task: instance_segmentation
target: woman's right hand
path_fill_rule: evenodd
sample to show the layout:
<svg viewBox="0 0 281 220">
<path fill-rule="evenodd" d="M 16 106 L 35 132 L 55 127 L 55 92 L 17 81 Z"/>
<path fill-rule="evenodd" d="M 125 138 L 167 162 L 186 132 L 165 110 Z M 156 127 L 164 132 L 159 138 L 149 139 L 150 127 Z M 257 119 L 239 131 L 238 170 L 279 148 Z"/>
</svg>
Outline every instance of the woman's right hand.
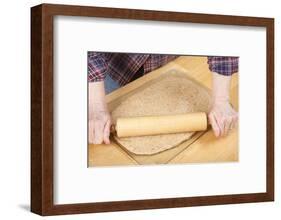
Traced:
<svg viewBox="0 0 281 220">
<path fill-rule="evenodd" d="M 110 134 L 111 120 L 112 122 L 111 117 L 108 111 L 106 110 L 98 110 L 91 113 L 93 114 L 92 118 L 89 119 L 89 142 L 93 144 L 102 144 L 103 142 L 106 144 L 110 144 L 110 140 L 109 138 Z"/>
<path fill-rule="evenodd" d="M 88 114 L 89 118 L 88 125 L 88 133 L 89 143 L 96 144 L 102 144 L 104 141 L 105 145 L 110 143 L 109 135 L 110 137 L 110 130 L 111 124 L 112 122 L 111 117 L 106 104 L 105 97 L 104 83 L 102 80 L 101 82 L 97 82 L 89 83 L 88 92 L 89 96 L 89 110 Z"/>
</svg>

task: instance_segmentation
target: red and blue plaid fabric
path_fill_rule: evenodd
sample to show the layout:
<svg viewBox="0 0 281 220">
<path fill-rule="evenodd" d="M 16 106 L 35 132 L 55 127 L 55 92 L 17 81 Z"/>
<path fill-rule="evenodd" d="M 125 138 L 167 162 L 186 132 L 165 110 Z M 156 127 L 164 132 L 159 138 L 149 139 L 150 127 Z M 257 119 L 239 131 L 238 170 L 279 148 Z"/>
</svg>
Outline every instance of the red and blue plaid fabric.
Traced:
<svg viewBox="0 0 281 220">
<path fill-rule="evenodd" d="M 174 55 L 143 54 L 114 53 L 94 52 L 88 52 L 88 82 L 104 81 L 106 74 L 107 74 L 121 86 L 122 86 L 130 82 L 139 69 L 143 66 L 144 71 L 144 75 L 145 74 L 159 67 L 178 57 Z M 238 71 L 238 57 L 208 57 L 208 62 L 210 70 L 225 75 L 230 75 Z"/>
<path fill-rule="evenodd" d="M 211 57 L 208 57 L 208 62 L 210 71 L 219 73 L 220 74 L 228 76 L 234 74 L 232 73 L 238 72 L 238 57 L 222 57 L 215 56 Z"/>
</svg>

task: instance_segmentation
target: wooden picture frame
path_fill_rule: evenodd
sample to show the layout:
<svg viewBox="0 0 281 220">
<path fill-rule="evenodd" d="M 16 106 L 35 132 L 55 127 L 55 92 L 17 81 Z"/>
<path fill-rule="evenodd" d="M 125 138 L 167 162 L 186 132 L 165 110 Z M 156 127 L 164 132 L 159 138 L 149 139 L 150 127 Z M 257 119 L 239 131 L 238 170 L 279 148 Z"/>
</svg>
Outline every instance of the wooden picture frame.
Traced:
<svg viewBox="0 0 281 220">
<path fill-rule="evenodd" d="M 31 8 L 31 211 L 41 215 L 48 215 L 71 214 L 98 212 L 166 208 L 196 206 L 240 203 L 274 201 L 274 19 L 270 18 L 246 17 L 238 16 L 216 15 L 174 12 L 110 8 L 95 7 L 43 4 Z M 53 201 L 53 183 L 54 179 L 53 174 L 54 169 L 53 164 L 54 153 L 53 148 L 53 110 L 54 106 L 53 99 L 53 86 L 54 82 L 53 73 L 53 17 L 58 15 L 63 16 L 80 16 L 142 20 L 197 23 L 265 27 L 266 29 L 266 81 L 266 100 L 267 104 L 266 109 L 266 138 L 266 193 L 256 193 L 192 197 L 172 198 L 164 198 L 144 200 L 121 201 L 119 202 L 113 201 L 93 203 L 83 203 L 75 204 L 55 205 Z"/>
</svg>

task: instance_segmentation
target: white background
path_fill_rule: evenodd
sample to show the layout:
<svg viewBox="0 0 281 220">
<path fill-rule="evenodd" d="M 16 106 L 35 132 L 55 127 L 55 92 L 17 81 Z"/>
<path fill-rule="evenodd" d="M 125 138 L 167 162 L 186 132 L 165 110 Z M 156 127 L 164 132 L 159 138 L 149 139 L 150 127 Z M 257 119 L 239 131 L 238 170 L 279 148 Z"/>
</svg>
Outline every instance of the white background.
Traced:
<svg viewBox="0 0 281 220">
<path fill-rule="evenodd" d="M 29 57 L 30 53 L 30 11 L 29 7 L 41 3 L 41 1 L 30 1 L 27 3 L 23 1 L 9 1 L 9 3 L 1 3 L 1 30 L 0 35 L 1 39 L 0 44 L 1 52 L 1 119 L 1 182 L 0 188 L 1 206 L 1 210 L 0 214 L 1 218 L 36 219 L 38 217 L 28 212 L 29 196 L 29 186 L 30 136 L 29 124 L 30 118 L 30 110 L 29 106 L 30 100 L 30 63 Z M 187 218 L 206 219 L 240 219 L 245 218 L 266 219 L 277 219 L 277 215 L 281 213 L 280 191 L 278 187 L 280 184 L 280 160 L 278 160 L 280 152 L 279 147 L 281 139 L 280 136 L 276 138 L 276 203 L 270 203 L 229 205 L 221 206 L 184 208 L 160 210 L 154 210 L 131 212 L 108 213 L 104 214 L 90 214 L 79 216 L 79 218 L 118 219 L 168 219 L 172 218 L 177 219 Z M 129 1 L 124 0 L 120 1 L 89 1 L 83 1 L 83 4 L 88 5 L 164 10 L 227 14 L 275 17 L 276 27 L 276 56 L 278 56 L 277 50 L 280 50 L 279 35 L 281 17 L 278 8 L 277 1 L 255 1 L 254 5 L 252 1 L 223 1 L 201 1 L 195 0 L 191 1 L 171 0 L 167 1 L 155 0 Z M 82 1 L 68 1 L 47 1 L 56 3 L 82 4 Z M 60 217 L 51 217 L 49 218 L 76 219 L 77 216 L 64 216 Z M 278 81 L 276 87 L 276 94 L 281 93 L 280 84 Z M 280 111 L 280 104 L 276 98 L 276 112 Z M 276 64 L 276 73 L 280 70 L 280 62 Z M 280 115 L 276 114 L 277 122 L 280 122 Z M 276 130 L 279 130 L 280 124 L 276 123 Z M 276 75 L 276 82 L 280 78 Z"/>
<path fill-rule="evenodd" d="M 55 157 L 54 164 L 55 177 L 54 182 L 54 204 L 63 204 L 144 199 L 198 196 L 265 192 L 266 158 L 266 97 L 266 35 L 265 28 L 231 26 L 176 23 L 140 21 L 102 19 L 94 18 L 78 18 L 61 16 L 55 18 L 54 70 L 55 80 L 54 94 L 55 100 L 54 114 L 55 118 L 54 129 L 54 153 Z M 86 169 L 87 153 L 87 64 L 87 50 L 96 51 L 141 52 L 139 53 L 200 54 L 234 56 L 239 56 L 239 119 L 239 163 L 214 163 L 159 166 L 142 166 L 95 168 Z M 249 107 L 249 100 L 251 100 L 251 105 L 257 108 L 254 115 Z M 253 90 L 249 90 L 249 83 L 255 75 L 255 82 L 252 86 Z M 76 126 L 68 126 L 71 122 Z M 73 43 L 78 39 L 80 43 Z M 251 99 L 257 95 L 258 99 Z M 114 187 L 110 186 L 114 181 Z M 109 36 L 115 35 L 113 39 Z"/>
</svg>

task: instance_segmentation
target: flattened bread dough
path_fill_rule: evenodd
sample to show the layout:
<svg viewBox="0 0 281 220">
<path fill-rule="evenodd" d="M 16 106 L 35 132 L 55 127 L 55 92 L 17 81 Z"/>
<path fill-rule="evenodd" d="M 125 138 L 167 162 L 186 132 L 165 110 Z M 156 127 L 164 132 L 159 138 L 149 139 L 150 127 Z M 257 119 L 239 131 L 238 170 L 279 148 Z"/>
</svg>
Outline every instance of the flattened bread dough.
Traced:
<svg viewBox="0 0 281 220">
<path fill-rule="evenodd" d="M 113 122 L 115 123 L 117 118 L 122 117 L 150 116 L 176 114 L 180 114 L 192 112 L 198 112 L 200 111 L 207 112 L 210 104 L 210 96 L 207 90 L 203 87 L 192 81 L 183 74 L 179 74 L 172 72 L 160 77 L 153 83 L 141 90 L 131 95 L 112 111 Z M 186 133 L 183 133 L 136 137 L 119 138 L 115 135 L 114 138 L 122 147 L 135 154 L 144 155 L 149 155 L 158 153 L 176 146 L 190 138 L 194 132 L 190 132 Z"/>
</svg>

